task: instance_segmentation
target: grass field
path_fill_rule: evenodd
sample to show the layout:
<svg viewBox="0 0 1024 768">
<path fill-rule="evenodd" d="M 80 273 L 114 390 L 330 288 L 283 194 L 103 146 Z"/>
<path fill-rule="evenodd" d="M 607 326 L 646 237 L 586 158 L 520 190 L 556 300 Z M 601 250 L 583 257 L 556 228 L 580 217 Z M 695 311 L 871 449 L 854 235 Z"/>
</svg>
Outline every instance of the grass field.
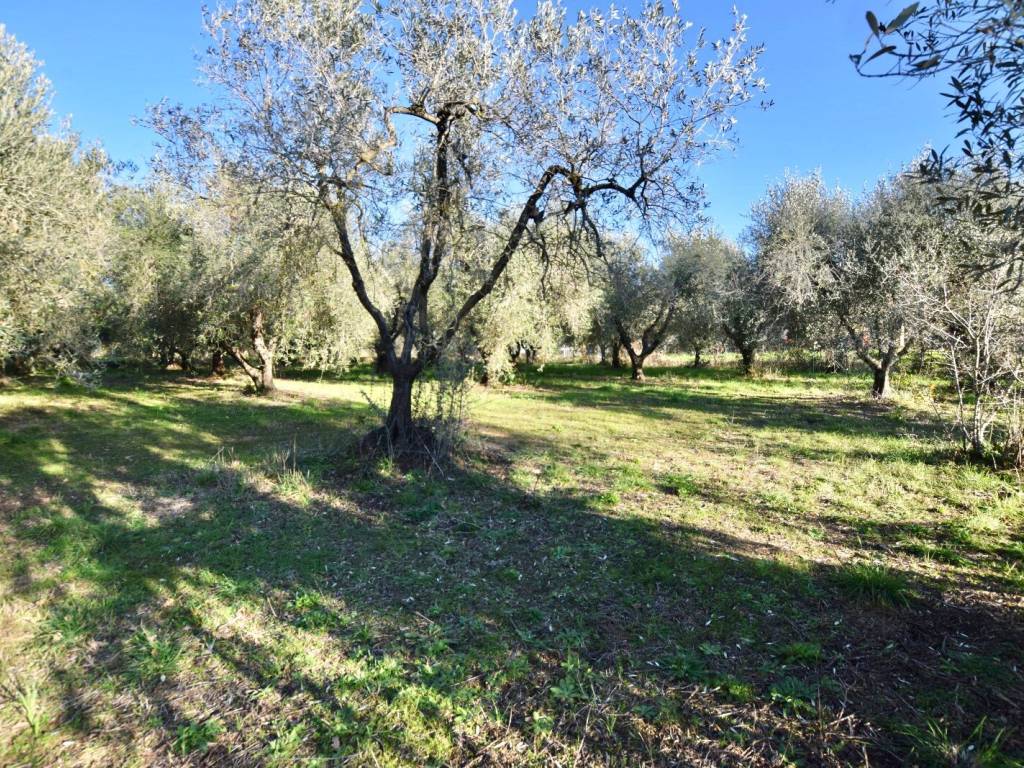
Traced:
<svg viewBox="0 0 1024 768">
<path fill-rule="evenodd" d="M 893 404 L 873 404 L 865 377 L 798 375 L 744 379 L 731 370 L 651 369 L 645 386 L 596 367 L 563 365 L 531 372 L 517 388 L 473 391 L 469 442 L 449 478 L 360 464 L 354 446 L 376 417 L 369 403 L 385 393 L 365 372 L 339 380 L 287 379 L 275 401 L 243 396 L 241 382 L 187 381 L 172 375 L 113 379 L 97 389 L 9 382 L 0 397 L 0 765 L 411 765 L 948 765 L 1011 766 L 1024 760 L 1024 497 L 1014 478 L 952 460 L 913 379 Z"/>
</svg>

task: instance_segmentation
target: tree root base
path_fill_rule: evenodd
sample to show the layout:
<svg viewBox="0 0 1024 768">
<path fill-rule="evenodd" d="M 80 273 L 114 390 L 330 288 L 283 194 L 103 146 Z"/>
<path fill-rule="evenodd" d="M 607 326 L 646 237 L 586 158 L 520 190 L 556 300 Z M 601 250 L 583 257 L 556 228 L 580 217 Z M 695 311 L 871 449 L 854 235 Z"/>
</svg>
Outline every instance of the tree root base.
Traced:
<svg viewBox="0 0 1024 768">
<path fill-rule="evenodd" d="M 400 439 L 392 430 L 384 426 L 373 429 L 361 438 L 358 445 L 359 457 L 366 460 L 389 459 L 404 471 L 419 469 L 436 469 L 450 459 L 432 431 L 427 427 L 416 425 Z"/>
</svg>

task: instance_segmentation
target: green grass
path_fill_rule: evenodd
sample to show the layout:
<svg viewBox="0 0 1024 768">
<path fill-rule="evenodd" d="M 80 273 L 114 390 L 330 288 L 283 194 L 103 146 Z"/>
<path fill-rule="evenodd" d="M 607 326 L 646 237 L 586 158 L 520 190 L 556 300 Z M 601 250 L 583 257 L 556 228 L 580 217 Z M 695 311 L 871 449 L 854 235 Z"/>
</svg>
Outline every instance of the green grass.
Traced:
<svg viewBox="0 0 1024 768">
<path fill-rule="evenodd" d="M 179 727 L 174 744 L 175 750 L 183 756 L 192 753 L 207 751 L 212 741 L 222 732 L 223 728 L 218 721 L 212 719 L 200 722 L 191 721 Z"/>
<path fill-rule="evenodd" d="M 911 595 L 911 590 L 907 578 L 900 572 L 882 565 L 858 563 L 838 570 L 835 575 L 836 583 L 842 591 L 857 599 L 885 606 L 907 606 Z"/>
<path fill-rule="evenodd" d="M 962 753 L 993 765 L 1017 765 L 1024 756 L 1019 710 L 1024 704 L 1024 499 L 1012 478 L 953 461 L 926 404 L 905 393 L 893 406 L 870 402 L 864 377 L 776 373 L 745 380 L 729 369 L 652 369 L 642 387 L 597 366 L 551 365 L 525 371 L 514 388 L 472 391 L 470 440 L 448 477 L 403 471 L 385 461 L 364 467 L 355 446 L 376 418 L 366 399 L 384 402 L 387 387 L 363 371 L 332 379 L 288 378 L 274 401 L 243 396 L 241 382 L 187 383 L 171 375 L 112 378 L 96 389 L 29 381 L 0 390 L 0 580 L 0 765 L 98 764 L 423 765 L 751 764 L 840 765 L 945 764 Z M 904 376 L 905 392 L 925 389 Z"/>
</svg>

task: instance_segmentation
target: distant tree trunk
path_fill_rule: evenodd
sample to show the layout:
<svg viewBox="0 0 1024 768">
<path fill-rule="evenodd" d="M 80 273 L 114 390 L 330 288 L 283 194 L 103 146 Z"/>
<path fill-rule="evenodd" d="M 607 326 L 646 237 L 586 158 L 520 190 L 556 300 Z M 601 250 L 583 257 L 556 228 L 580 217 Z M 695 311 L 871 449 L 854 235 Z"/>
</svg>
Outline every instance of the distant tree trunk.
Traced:
<svg viewBox="0 0 1024 768">
<path fill-rule="evenodd" d="M 640 335 L 640 350 L 633 349 L 635 342 L 623 323 L 616 317 L 615 322 L 621 346 L 625 348 L 630 359 L 632 371 L 632 380 L 642 383 L 645 379 L 643 368 L 645 360 L 658 349 L 663 340 L 674 315 L 674 306 L 665 306 L 659 312 L 657 319 L 645 328 Z"/>
<path fill-rule="evenodd" d="M 194 368 L 192 364 L 192 354 L 191 350 L 182 350 L 178 349 L 178 355 L 183 372 L 190 375 L 194 373 Z"/>
<path fill-rule="evenodd" d="M 745 345 L 739 348 L 741 359 L 741 364 L 743 372 L 748 375 L 752 372 L 756 359 L 756 348 L 750 345 Z"/>
<path fill-rule="evenodd" d="M 889 397 L 891 393 L 890 376 L 890 365 L 884 363 L 873 370 L 873 378 L 872 395 L 878 399 L 883 399 Z"/>
<path fill-rule="evenodd" d="M 739 322 L 735 326 L 723 321 L 722 329 L 740 355 L 741 359 L 741 368 L 744 374 L 748 375 L 752 372 L 756 357 L 757 344 L 756 337 L 751 334 Z"/>
<path fill-rule="evenodd" d="M 616 369 L 621 369 L 623 366 L 621 353 L 622 347 L 620 342 L 617 341 L 612 344 L 611 366 Z"/>
<path fill-rule="evenodd" d="M 899 342 L 890 346 L 880 358 L 872 369 L 873 376 L 872 395 L 879 400 L 887 398 L 892 395 L 891 376 L 891 370 L 896 364 L 907 345 L 901 338 Z"/>
<path fill-rule="evenodd" d="M 478 382 L 484 386 L 489 386 L 490 382 L 489 369 L 488 363 L 490 354 L 482 347 L 478 347 L 478 353 L 481 359 L 482 365 L 481 373 Z"/>
<path fill-rule="evenodd" d="M 260 384 L 258 388 L 261 393 L 266 394 L 273 393 L 276 389 L 276 384 L 274 378 L 274 344 L 268 345 L 265 341 L 262 332 L 254 333 L 253 340 L 254 347 L 261 364 L 260 369 Z"/>
<path fill-rule="evenodd" d="M 223 351 L 219 346 L 212 351 L 210 372 L 212 376 L 219 377 L 225 376 L 227 372 Z"/>
<path fill-rule="evenodd" d="M 701 368 L 704 366 L 704 362 L 702 358 L 703 347 L 694 343 L 693 348 L 694 355 L 693 368 Z"/>
<path fill-rule="evenodd" d="M 913 365 L 913 372 L 916 374 L 921 374 L 924 370 L 926 365 L 928 349 L 927 344 L 921 343 L 918 347 L 918 353 Z"/>
<path fill-rule="evenodd" d="M 643 368 L 644 363 L 649 353 L 642 351 L 638 353 L 633 348 L 631 344 L 625 344 L 625 348 L 631 363 L 631 379 L 637 382 L 641 382 L 645 381 L 645 376 Z"/>
<path fill-rule="evenodd" d="M 889 340 L 884 348 L 879 345 L 877 357 L 871 354 L 869 345 L 870 339 L 868 333 L 859 333 L 845 317 L 839 316 L 852 340 L 857 354 L 873 373 L 872 394 L 876 399 L 885 399 L 893 393 L 890 379 L 891 370 L 911 343 L 902 324 L 895 337 Z"/>
<path fill-rule="evenodd" d="M 276 390 L 276 384 L 274 378 L 274 360 L 276 341 L 272 340 L 268 343 L 265 337 L 264 318 L 261 310 L 254 310 L 250 316 L 252 346 L 258 360 L 258 366 L 249 361 L 241 348 L 235 345 L 229 348 L 231 356 L 243 369 L 252 381 L 257 394 L 262 395 L 273 394 Z"/>
<path fill-rule="evenodd" d="M 27 376 L 32 374 L 34 369 L 34 357 L 30 354 L 24 354 L 16 353 L 10 357 L 8 367 L 13 376 Z"/>
<path fill-rule="evenodd" d="M 387 372 L 387 352 L 384 342 L 378 337 L 374 344 L 374 372 L 378 374 L 383 374 Z"/>
</svg>

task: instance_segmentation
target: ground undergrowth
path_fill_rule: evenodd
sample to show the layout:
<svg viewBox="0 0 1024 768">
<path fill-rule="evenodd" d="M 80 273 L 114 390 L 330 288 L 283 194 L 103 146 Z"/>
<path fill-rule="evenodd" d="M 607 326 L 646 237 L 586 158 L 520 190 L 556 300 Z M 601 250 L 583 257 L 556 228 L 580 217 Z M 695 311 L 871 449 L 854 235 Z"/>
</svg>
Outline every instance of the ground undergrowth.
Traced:
<svg viewBox="0 0 1024 768">
<path fill-rule="evenodd" d="M 468 442 L 446 476 L 360 463 L 356 444 L 376 418 L 365 397 L 381 398 L 384 386 L 363 371 L 335 380 L 287 378 L 273 401 L 243 396 L 241 381 L 210 382 L 169 375 L 113 378 L 96 388 L 21 381 L 0 392 L 0 765 L 33 765 L 1021 765 L 1024 750 L 1024 499 L 1014 478 L 956 460 L 909 376 L 893 404 L 872 403 L 863 376 L 778 375 L 747 379 L 728 368 L 652 370 L 644 386 L 593 365 L 548 366 L 506 389 L 474 390 Z"/>
</svg>

